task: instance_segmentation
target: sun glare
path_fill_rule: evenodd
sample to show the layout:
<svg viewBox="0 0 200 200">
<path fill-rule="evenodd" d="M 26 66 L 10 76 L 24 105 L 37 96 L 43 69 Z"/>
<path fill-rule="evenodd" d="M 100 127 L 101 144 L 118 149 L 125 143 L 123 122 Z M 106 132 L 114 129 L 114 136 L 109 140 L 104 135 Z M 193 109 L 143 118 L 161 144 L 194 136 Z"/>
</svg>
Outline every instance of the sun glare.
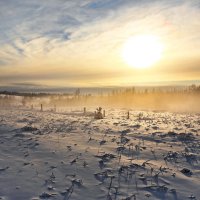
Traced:
<svg viewBox="0 0 200 200">
<path fill-rule="evenodd" d="M 123 47 L 122 54 L 123 60 L 130 66 L 136 68 L 145 68 L 150 67 L 157 62 L 161 58 L 163 49 L 163 46 L 158 37 L 150 35 L 140 35 L 138 36 L 132 37 L 128 39 L 125 43 Z"/>
</svg>

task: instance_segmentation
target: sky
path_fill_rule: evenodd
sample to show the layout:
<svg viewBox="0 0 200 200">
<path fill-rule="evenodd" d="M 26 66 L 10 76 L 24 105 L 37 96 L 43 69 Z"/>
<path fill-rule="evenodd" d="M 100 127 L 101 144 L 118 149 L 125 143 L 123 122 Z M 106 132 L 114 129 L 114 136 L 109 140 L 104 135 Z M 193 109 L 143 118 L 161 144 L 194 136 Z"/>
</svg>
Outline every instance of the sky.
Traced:
<svg viewBox="0 0 200 200">
<path fill-rule="evenodd" d="M 40 85 L 64 87 L 91 87 L 114 86 L 128 86 L 136 84 L 182 81 L 189 81 L 200 80 L 200 0 L 16 0 L 0 0 L 0 86 L 15 85 Z M 152 35 L 158 37 L 164 47 L 160 60 L 150 67 L 146 69 L 137 69 L 128 65 L 122 58 L 122 52 L 123 46 L 128 39 L 138 35 Z"/>
</svg>

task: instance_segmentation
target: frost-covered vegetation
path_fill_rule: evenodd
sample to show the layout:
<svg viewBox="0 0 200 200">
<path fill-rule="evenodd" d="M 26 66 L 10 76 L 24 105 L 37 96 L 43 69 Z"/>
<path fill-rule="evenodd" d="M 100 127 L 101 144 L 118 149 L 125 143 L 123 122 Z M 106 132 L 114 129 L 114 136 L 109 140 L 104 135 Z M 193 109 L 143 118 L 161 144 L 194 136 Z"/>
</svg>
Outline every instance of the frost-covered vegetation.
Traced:
<svg viewBox="0 0 200 200">
<path fill-rule="evenodd" d="M 94 111 L 102 113 L 102 109 L 93 107 L 89 107 L 85 110 L 74 107 L 69 108 L 62 113 L 55 111 L 48 110 L 44 111 L 25 109 L 21 107 L 1 108 L 0 116 L 0 199 L 17 200 L 15 199 L 25 200 L 29 199 L 34 200 L 46 199 L 53 200 L 93 200 L 97 199 L 102 200 L 108 199 L 111 200 L 142 200 L 149 199 L 156 200 L 160 199 L 175 200 L 199 199 L 200 172 L 200 121 L 199 114 L 195 114 L 161 112 L 139 111 L 129 110 L 129 118 L 127 118 L 127 109 L 116 109 L 114 108 L 106 109 L 106 116 L 102 119 L 94 119 Z"/>
</svg>

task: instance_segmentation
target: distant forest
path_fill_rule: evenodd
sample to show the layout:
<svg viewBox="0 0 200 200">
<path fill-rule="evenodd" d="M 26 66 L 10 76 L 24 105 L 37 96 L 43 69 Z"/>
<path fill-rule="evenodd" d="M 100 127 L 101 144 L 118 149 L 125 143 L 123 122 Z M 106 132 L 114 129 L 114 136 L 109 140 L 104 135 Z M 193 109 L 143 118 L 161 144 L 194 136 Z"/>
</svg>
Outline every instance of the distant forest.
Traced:
<svg viewBox="0 0 200 200">
<path fill-rule="evenodd" d="M 120 89 L 112 89 L 111 92 L 106 92 L 105 94 L 102 92 L 101 91 L 100 95 L 104 95 L 106 94 L 109 96 L 111 95 L 132 93 L 132 94 L 151 93 L 199 93 L 200 91 L 200 85 L 197 85 L 193 84 L 193 85 L 182 87 L 171 86 L 161 87 L 132 87 Z M 40 92 L 21 92 L 9 91 L 3 90 L 5 91 L 0 91 L 0 95 L 9 95 L 18 96 L 37 97 L 56 96 L 70 96 L 72 95 L 77 96 L 84 95 L 88 96 L 92 96 L 92 94 L 82 94 L 80 88 L 74 90 L 74 93 L 60 93 Z"/>
<path fill-rule="evenodd" d="M 85 94 L 81 92 L 81 89 L 75 89 L 73 93 L 24 93 L 16 92 L 0 91 L 0 106 L 3 107 L 7 106 L 11 106 L 35 109 L 39 109 L 42 103 L 44 108 L 51 107 L 55 108 L 62 107 L 78 106 L 85 107 L 89 106 L 116 107 L 121 107 L 135 109 L 167 110 L 172 111 L 185 111 L 200 112 L 200 86 L 195 85 L 191 85 L 186 87 L 151 87 L 141 88 L 135 87 L 119 89 L 114 89 L 107 93 L 102 92 L 98 94 Z"/>
</svg>

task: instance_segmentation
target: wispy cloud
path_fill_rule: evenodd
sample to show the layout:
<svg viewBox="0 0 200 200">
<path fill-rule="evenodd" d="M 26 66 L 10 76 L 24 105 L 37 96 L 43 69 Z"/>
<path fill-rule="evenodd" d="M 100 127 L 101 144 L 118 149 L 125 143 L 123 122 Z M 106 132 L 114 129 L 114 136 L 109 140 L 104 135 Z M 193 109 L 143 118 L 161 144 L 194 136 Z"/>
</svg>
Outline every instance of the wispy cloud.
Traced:
<svg viewBox="0 0 200 200">
<path fill-rule="evenodd" d="M 154 0 L 92 0 L 51 0 L 45 1 L 37 0 L 31 1 L 21 0 L 17 1 L 13 0 L 0 1 L 0 65 L 1 79 L 9 76 L 15 80 L 31 78 L 37 80 L 43 72 L 42 70 L 46 71 L 48 79 L 52 79 L 51 74 L 54 74 L 54 79 L 58 79 L 63 76 L 62 69 L 63 69 L 65 76 L 71 83 L 79 78 L 83 82 L 90 78 L 94 77 L 94 72 L 100 75 L 103 68 L 105 73 L 109 72 L 118 78 L 122 73 L 124 66 L 120 58 L 120 49 L 124 41 L 129 37 L 136 34 L 147 33 L 159 35 L 166 44 L 166 58 L 170 66 L 175 58 L 188 54 L 194 57 L 200 56 L 198 50 L 200 47 L 200 0 L 177 0 L 173 1 L 161 0 L 162 1 Z M 57 73 L 52 72 L 56 66 L 61 70 Z M 35 73 L 30 77 L 26 76 L 31 70 Z M 89 75 L 84 74 L 81 70 L 89 70 Z M 19 74 L 14 74 L 16 69 Z M 70 77 L 66 76 L 69 71 Z M 76 73 L 71 73 L 74 69 Z M 133 70 L 132 75 L 136 72 Z"/>
</svg>

